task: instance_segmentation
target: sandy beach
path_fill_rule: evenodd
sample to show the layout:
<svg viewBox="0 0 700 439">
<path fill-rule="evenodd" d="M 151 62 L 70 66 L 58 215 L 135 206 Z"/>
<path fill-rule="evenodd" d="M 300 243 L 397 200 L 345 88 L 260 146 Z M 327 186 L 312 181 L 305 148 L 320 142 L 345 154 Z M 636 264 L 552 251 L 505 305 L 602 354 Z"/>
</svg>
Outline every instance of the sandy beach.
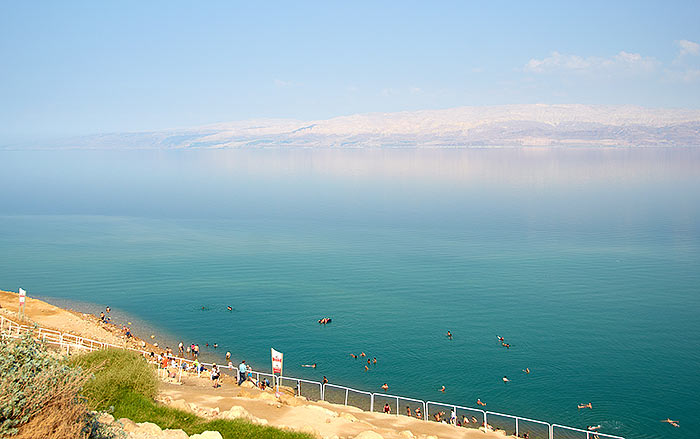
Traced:
<svg viewBox="0 0 700 439">
<path fill-rule="evenodd" d="M 390 414 L 364 412 L 354 407 L 332 404 L 323 401 L 311 402 L 302 397 L 294 397 L 292 389 L 283 389 L 278 399 L 272 389 L 260 390 L 248 381 L 239 387 L 232 378 L 225 376 L 219 388 L 214 389 L 204 373 L 201 377 L 184 373 L 180 383 L 164 378 L 160 388 L 159 402 L 210 418 L 243 418 L 255 423 L 310 433 L 319 438 L 349 438 L 380 439 L 443 438 L 447 439 L 504 437 L 504 433 L 461 427 Z M 38 299 L 27 298 L 24 324 L 35 324 L 47 328 L 121 346 L 141 349 L 145 341 L 135 337 L 127 340 L 118 326 L 102 323 L 97 316 L 60 308 Z M 18 294 L 13 292 L 0 291 L 0 313 L 13 320 L 18 321 Z M 146 343 L 146 350 L 158 351 L 158 347 Z"/>
</svg>

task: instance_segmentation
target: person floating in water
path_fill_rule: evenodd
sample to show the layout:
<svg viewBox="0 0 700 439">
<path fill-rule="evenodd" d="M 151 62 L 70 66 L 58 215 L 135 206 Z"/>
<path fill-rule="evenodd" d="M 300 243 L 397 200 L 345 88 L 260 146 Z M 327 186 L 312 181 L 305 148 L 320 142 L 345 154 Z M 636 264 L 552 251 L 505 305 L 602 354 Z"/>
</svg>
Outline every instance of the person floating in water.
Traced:
<svg viewBox="0 0 700 439">
<path fill-rule="evenodd" d="M 369 371 L 369 367 L 368 366 L 364 366 L 364 368 L 366 372 Z"/>
<path fill-rule="evenodd" d="M 331 322 L 332 320 L 331 318 L 325 317 L 326 318 L 319 319 L 318 322 L 320 324 L 324 324 L 324 325 Z"/>
<path fill-rule="evenodd" d="M 375 356 L 373 359 L 373 364 L 377 364 L 377 360 Z"/>
<path fill-rule="evenodd" d="M 315 363 L 311 364 L 302 364 L 301 367 L 314 368 L 316 368 L 317 364 Z"/>
<path fill-rule="evenodd" d="M 502 342 L 504 342 L 504 337 L 500 336 L 497 336 L 498 340 Z"/>
<path fill-rule="evenodd" d="M 665 419 L 667 420 L 663 420 L 660 422 L 667 423 L 668 423 L 673 426 L 678 428 L 679 426 L 679 421 L 674 421 L 669 418 Z"/>
<path fill-rule="evenodd" d="M 385 383 L 380 387 L 385 391 L 389 390 L 388 389 L 388 385 L 389 384 Z"/>
<path fill-rule="evenodd" d="M 528 374 L 530 373 L 530 369 L 528 368 L 524 369 L 523 372 L 526 372 L 524 373 Z"/>
<path fill-rule="evenodd" d="M 600 429 L 601 427 L 601 425 L 597 425 L 593 426 L 587 426 L 587 430 L 592 431 L 596 431 Z"/>
<path fill-rule="evenodd" d="M 227 305 L 227 310 L 230 312 L 234 309 L 229 305 L 228 307 Z"/>
<path fill-rule="evenodd" d="M 354 358 L 355 359 L 359 358 L 357 356 L 357 355 L 351 353 L 350 356 Z"/>
<path fill-rule="evenodd" d="M 363 352 L 361 352 L 360 357 L 366 357 L 366 354 Z"/>
<path fill-rule="evenodd" d="M 590 402 L 586 404 L 578 404 L 578 409 L 587 408 L 592 409 L 592 403 Z"/>
<path fill-rule="evenodd" d="M 323 384 L 327 384 L 328 382 L 328 380 L 326 376 L 323 376 L 322 384 L 323 382 Z"/>
<path fill-rule="evenodd" d="M 502 379 L 504 383 L 508 383 L 509 381 L 510 380 L 506 377 L 508 376 L 504 376 Z"/>
<path fill-rule="evenodd" d="M 447 336 L 451 341 L 452 337 L 452 334 L 448 329 L 446 336 L 447 334 Z"/>
<path fill-rule="evenodd" d="M 368 357 L 367 362 L 367 364 L 370 365 L 371 363 L 371 361 Z"/>
<path fill-rule="evenodd" d="M 438 389 L 442 392 L 445 392 L 446 389 L 444 385 L 440 388 L 442 389 Z"/>
<path fill-rule="evenodd" d="M 508 349 L 510 348 L 510 344 L 504 342 L 503 344 L 502 342 L 502 346 L 507 348 Z"/>
<path fill-rule="evenodd" d="M 477 401 L 477 405 L 482 406 L 486 406 L 486 403 L 482 402 L 478 397 Z"/>
</svg>

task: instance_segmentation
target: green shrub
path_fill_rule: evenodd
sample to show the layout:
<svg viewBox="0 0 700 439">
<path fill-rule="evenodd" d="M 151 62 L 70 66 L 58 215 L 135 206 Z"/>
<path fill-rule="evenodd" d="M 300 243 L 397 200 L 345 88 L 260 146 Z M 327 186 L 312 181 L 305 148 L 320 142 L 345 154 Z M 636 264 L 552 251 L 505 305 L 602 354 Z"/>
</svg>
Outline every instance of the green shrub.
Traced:
<svg viewBox="0 0 700 439">
<path fill-rule="evenodd" d="M 1 340 L 0 345 L 0 437 L 15 435 L 20 438 L 86 437 L 89 433 L 82 430 L 87 421 L 87 409 L 79 400 L 78 396 L 85 379 L 81 373 L 65 365 L 60 358 L 49 353 L 44 346 L 32 338 L 30 333 L 15 340 Z"/>
<path fill-rule="evenodd" d="M 144 358 L 133 352 L 115 349 L 110 349 L 91 352 L 80 356 L 72 360 L 71 364 L 93 374 L 93 378 L 86 383 L 82 394 L 87 398 L 92 409 L 103 410 L 113 405 L 118 395 L 125 392 L 140 394 L 152 400 L 156 397 L 158 390 L 158 381 L 155 369 L 146 362 Z"/>
</svg>

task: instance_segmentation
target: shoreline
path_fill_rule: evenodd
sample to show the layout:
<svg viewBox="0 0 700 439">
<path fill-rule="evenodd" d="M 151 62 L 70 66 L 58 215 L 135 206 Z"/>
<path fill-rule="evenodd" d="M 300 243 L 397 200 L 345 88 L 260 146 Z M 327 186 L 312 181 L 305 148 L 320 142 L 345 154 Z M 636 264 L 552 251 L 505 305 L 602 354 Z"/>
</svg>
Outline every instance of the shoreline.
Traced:
<svg viewBox="0 0 700 439">
<path fill-rule="evenodd" d="M 236 386 L 233 377 L 223 377 L 222 388 L 213 389 L 206 373 L 199 377 L 193 374 L 183 373 L 181 383 L 172 382 L 164 377 L 158 402 L 213 418 L 223 417 L 245 419 L 251 422 L 278 428 L 309 433 L 316 437 L 330 439 L 357 437 L 368 439 L 433 439 L 440 438 L 451 439 L 494 438 L 507 436 L 505 431 L 480 428 L 466 428 L 453 425 L 400 416 L 392 410 L 390 415 L 377 412 L 364 411 L 356 407 L 336 404 L 324 401 L 311 401 L 306 398 L 288 394 L 294 390 L 288 387 L 277 399 L 272 389 L 260 390 L 248 381 L 242 386 Z M 156 346 L 137 336 L 129 340 L 121 334 L 121 328 L 115 325 L 101 323 L 98 317 L 87 313 L 62 308 L 40 299 L 27 297 L 24 323 L 34 323 L 43 327 L 125 347 L 162 352 L 166 347 Z M 12 319 L 18 320 L 18 293 L 0 290 L 0 314 Z"/>
</svg>

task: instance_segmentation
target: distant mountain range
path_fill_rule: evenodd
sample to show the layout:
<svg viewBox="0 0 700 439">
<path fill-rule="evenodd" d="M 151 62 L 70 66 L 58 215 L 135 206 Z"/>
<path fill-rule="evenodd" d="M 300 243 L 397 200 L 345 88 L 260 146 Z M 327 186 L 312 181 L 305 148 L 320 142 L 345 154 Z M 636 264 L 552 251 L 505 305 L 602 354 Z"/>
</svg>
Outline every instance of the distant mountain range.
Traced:
<svg viewBox="0 0 700 439">
<path fill-rule="evenodd" d="M 174 149 L 288 147 L 328 147 L 341 148 L 364 147 L 428 147 L 571 146 L 700 146 L 700 110 L 656 109 L 627 106 L 550 105 L 507 105 L 509 106 L 462 107 L 453 109 L 409 112 L 360 114 L 313 121 L 305 121 L 282 119 L 265 119 L 216 124 L 194 128 L 146 132 L 101 134 L 68 139 L 35 146 L 58 148 L 101 149 L 106 148 L 132 149 L 137 148 Z"/>
</svg>

